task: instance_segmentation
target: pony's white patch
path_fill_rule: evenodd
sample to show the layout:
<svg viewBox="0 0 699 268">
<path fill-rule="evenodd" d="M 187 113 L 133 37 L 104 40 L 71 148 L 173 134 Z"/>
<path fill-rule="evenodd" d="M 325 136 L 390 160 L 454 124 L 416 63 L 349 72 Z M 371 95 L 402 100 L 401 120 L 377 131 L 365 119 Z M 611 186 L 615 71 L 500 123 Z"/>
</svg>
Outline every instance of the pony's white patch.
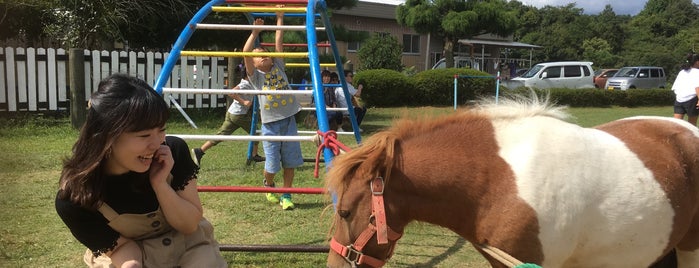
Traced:
<svg viewBox="0 0 699 268">
<path fill-rule="evenodd" d="M 657 181 L 636 155 L 632 152 L 617 138 L 599 130 L 582 128 L 550 117 L 540 117 L 494 119 L 496 139 L 500 147 L 500 156 L 509 163 L 515 175 L 519 196 L 537 212 L 540 228 L 539 238 L 543 247 L 544 258 L 543 267 L 646 267 L 661 255 L 668 242 L 673 223 L 674 212 L 666 195 Z"/>
</svg>

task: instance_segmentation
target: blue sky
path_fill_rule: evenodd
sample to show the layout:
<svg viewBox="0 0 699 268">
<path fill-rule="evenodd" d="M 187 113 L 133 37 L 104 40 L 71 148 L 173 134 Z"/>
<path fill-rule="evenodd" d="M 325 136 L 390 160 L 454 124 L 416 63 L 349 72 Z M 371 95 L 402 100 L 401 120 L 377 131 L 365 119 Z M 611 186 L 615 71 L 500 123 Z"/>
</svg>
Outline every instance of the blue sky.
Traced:
<svg viewBox="0 0 699 268">
<path fill-rule="evenodd" d="M 576 7 L 583 9 L 585 14 L 597 14 L 602 11 L 607 4 L 611 4 L 612 7 L 616 14 L 632 15 L 636 15 L 645 7 L 646 0 L 517 0 L 526 5 L 531 5 L 539 8 L 547 5 L 554 6 L 563 6 L 572 3 L 576 3 Z M 699 0 L 692 0 L 695 4 L 699 4 Z"/>
</svg>

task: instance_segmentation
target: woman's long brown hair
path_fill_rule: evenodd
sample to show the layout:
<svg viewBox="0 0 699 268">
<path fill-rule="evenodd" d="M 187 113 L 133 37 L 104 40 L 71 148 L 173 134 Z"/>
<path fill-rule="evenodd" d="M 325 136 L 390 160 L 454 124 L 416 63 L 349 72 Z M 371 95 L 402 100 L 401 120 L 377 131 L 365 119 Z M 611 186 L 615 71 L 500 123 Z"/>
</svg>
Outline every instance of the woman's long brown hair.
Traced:
<svg viewBox="0 0 699 268">
<path fill-rule="evenodd" d="M 82 207 L 96 209 L 103 195 L 104 185 L 102 166 L 109 154 L 113 143 L 123 132 L 135 132 L 164 126 L 169 117 L 169 112 L 166 102 L 156 91 L 143 80 L 121 74 L 116 74 L 106 78 L 99 83 L 98 90 L 92 94 L 88 106 L 86 122 L 82 127 L 78 139 L 72 148 L 72 156 L 64 160 L 63 169 L 59 183 L 60 189 L 58 198 L 66 199 Z"/>
</svg>

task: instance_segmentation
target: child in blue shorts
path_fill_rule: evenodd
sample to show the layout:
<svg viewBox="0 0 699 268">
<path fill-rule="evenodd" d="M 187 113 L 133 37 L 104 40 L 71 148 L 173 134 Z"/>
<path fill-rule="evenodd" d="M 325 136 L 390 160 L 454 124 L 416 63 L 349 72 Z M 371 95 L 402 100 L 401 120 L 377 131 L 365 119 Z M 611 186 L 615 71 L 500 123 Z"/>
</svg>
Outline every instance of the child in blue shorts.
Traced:
<svg viewBox="0 0 699 268">
<path fill-rule="evenodd" d="M 256 90 L 271 90 L 270 94 L 258 96 L 262 126 L 262 136 L 298 136 L 295 118 L 295 114 L 301 110 L 301 106 L 293 95 L 274 94 L 272 90 L 291 90 L 284 70 L 285 64 L 283 60 L 266 56 L 244 57 L 247 74 L 251 83 Z M 264 186 L 274 187 L 274 179 L 276 174 L 283 169 L 283 184 L 285 188 L 292 187 L 295 168 L 303 164 L 300 142 L 296 141 L 262 141 L 265 154 Z M 292 201 L 290 193 L 283 193 L 280 198 L 275 194 L 267 192 L 266 197 L 268 201 L 280 204 L 284 210 L 293 210 L 295 206 Z M 259 47 L 255 48 L 255 42 L 261 30 L 253 29 L 243 48 L 243 52 L 265 52 L 264 48 Z M 283 30 L 276 30 L 275 48 L 277 52 L 283 52 Z M 277 26 L 283 25 L 283 13 L 277 12 Z M 264 25 L 264 20 L 260 18 L 255 20 L 254 25 Z"/>
</svg>

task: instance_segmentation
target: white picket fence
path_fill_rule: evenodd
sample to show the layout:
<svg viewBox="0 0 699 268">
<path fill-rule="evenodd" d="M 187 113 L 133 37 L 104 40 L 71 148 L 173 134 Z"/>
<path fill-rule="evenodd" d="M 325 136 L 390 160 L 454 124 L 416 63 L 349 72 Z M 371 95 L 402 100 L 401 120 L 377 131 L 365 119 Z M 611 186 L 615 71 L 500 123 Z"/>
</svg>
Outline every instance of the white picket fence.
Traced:
<svg viewBox="0 0 699 268">
<path fill-rule="evenodd" d="M 0 47 L 0 112 L 62 111 L 70 109 L 69 94 L 68 53 L 64 49 L 44 48 L 26 48 Z M 87 99 L 96 90 L 100 80 L 114 73 L 124 73 L 136 76 L 154 85 L 160 73 L 163 64 L 169 53 L 151 52 L 84 50 L 85 89 Z M 206 88 L 219 89 L 223 88 L 227 67 L 227 59 L 222 57 L 188 57 L 184 56 L 175 66 L 165 87 L 198 88 Z M 226 101 L 224 96 L 215 94 L 171 94 L 183 108 L 200 108 L 225 107 Z"/>
</svg>

